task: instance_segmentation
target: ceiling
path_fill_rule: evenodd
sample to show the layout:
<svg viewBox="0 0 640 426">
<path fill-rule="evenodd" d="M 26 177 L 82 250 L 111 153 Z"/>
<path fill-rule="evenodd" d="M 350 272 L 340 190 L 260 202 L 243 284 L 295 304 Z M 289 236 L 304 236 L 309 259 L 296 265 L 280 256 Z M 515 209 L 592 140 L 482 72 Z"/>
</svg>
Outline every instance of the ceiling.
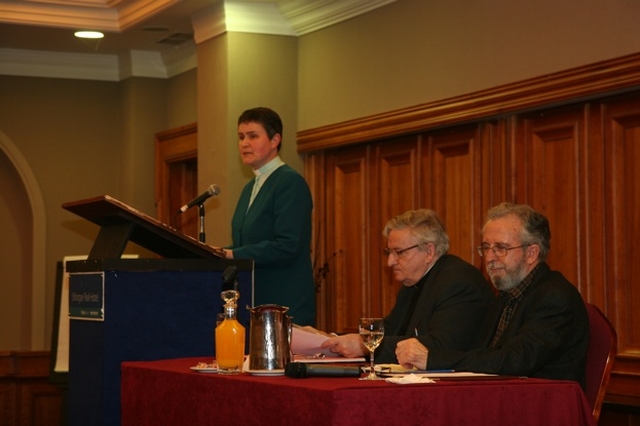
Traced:
<svg viewBox="0 0 640 426">
<path fill-rule="evenodd" d="M 205 23 L 204 27 L 211 27 L 211 16 L 216 20 L 214 27 L 222 25 L 223 31 L 234 31 L 299 36 L 367 12 L 397 0 L 133 0 L 0 0 L 0 74 L 32 74 L 45 63 L 60 61 L 78 63 L 81 54 L 96 60 L 100 54 L 110 58 L 128 56 L 135 58 L 161 55 L 165 63 L 180 50 L 193 53 L 198 39 L 198 23 Z M 74 37 L 73 32 L 81 29 L 102 31 L 106 36 L 100 40 L 84 40 Z"/>
</svg>

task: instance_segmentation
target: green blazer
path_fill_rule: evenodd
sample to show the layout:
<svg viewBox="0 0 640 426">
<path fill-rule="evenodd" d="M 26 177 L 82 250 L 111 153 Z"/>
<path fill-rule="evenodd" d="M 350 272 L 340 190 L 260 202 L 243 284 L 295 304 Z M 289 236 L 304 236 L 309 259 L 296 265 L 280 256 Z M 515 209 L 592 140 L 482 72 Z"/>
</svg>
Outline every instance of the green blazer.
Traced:
<svg viewBox="0 0 640 426">
<path fill-rule="evenodd" d="M 253 259 L 255 263 L 254 298 L 254 305 L 275 304 L 289 307 L 289 313 L 294 323 L 302 325 L 315 325 L 315 290 L 310 250 L 311 246 L 311 221 L 312 201 L 309 188 L 303 177 L 289 166 L 285 164 L 276 169 L 265 181 L 250 208 L 247 209 L 254 182 L 250 181 L 244 188 L 240 196 L 232 220 L 232 248 L 235 259 Z"/>
</svg>

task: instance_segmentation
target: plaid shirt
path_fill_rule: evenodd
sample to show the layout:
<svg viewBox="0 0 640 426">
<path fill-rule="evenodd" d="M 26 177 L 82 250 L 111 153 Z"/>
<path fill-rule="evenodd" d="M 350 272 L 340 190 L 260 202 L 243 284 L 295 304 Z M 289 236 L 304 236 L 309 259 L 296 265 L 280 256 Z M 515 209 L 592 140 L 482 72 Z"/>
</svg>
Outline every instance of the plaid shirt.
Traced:
<svg viewBox="0 0 640 426">
<path fill-rule="evenodd" d="M 520 302 L 525 291 L 531 283 L 536 272 L 539 268 L 540 263 L 533 268 L 533 269 L 522 281 L 519 285 L 508 291 L 501 292 L 501 297 L 506 298 L 507 299 L 494 336 L 489 346 L 493 348 L 496 346 L 499 340 L 511 319 L 512 318 L 518 303 Z"/>
</svg>

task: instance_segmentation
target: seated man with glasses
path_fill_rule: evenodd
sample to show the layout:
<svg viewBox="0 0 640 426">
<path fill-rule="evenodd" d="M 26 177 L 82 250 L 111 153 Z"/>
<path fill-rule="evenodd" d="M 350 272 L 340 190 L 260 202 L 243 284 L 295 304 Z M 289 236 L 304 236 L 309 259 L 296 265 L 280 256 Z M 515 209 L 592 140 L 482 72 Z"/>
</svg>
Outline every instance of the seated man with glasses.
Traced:
<svg viewBox="0 0 640 426">
<path fill-rule="evenodd" d="M 387 257 L 387 264 L 391 269 L 395 279 L 402 284 L 394 307 L 384 319 L 385 335 L 375 354 L 376 363 L 396 363 L 395 349 L 398 342 L 415 336 L 418 341 L 430 347 L 461 350 L 469 349 L 477 334 L 481 323 L 494 296 L 490 285 L 476 267 L 453 255 L 447 254 L 449 247 L 449 238 L 439 217 L 432 210 L 423 209 L 409 211 L 392 219 L 386 224 L 383 234 L 387 239 L 387 247 L 383 250 Z M 358 334 L 348 334 L 331 338 L 324 342 L 323 347 L 346 357 L 361 357 L 369 354 Z"/>
<path fill-rule="evenodd" d="M 476 348 L 470 351 L 453 350 L 429 345 L 414 339 L 399 342 L 396 348 L 397 359 L 402 366 L 423 369 L 453 369 L 463 371 L 577 381 L 585 387 L 584 371 L 589 334 L 588 317 L 583 299 L 577 290 L 561 273 L 551 270 L 545 261 L 550 247 L 550 230 L 547 218 L 527 205 L 503 203 L 489 210 L 483 229 L 482 243 L 477 250 L 484 259 L 486 271 L 499 293 L 486 317 Z"/>
</svg>

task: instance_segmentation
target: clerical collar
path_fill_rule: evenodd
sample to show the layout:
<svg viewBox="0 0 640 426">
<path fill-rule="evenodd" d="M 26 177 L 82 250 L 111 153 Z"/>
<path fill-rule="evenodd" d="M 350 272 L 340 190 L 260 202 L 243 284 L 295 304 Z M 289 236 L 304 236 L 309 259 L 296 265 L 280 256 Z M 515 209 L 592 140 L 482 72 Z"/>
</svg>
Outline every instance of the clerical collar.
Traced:
<svg viewBox="0 0 640 426">
<path fill-rule="evenodd" d="M 278 155 L 271 160 L 267 163 L 258 169 L 253 171 L 256 176 L 265 176 L 265 177 L 269 175 L 279 167 L 285 164 Z"/>
<path fill-rule="evenodd" d="M 420 278 L 414 285 L 409 287 L 410 288 L 414 287 L 417 288 L 421 288 L 425 281 L 426 281 L 425 278 L 433 267 L 437 261 L 437 259 L 424 273 Z"/>
</svg>

